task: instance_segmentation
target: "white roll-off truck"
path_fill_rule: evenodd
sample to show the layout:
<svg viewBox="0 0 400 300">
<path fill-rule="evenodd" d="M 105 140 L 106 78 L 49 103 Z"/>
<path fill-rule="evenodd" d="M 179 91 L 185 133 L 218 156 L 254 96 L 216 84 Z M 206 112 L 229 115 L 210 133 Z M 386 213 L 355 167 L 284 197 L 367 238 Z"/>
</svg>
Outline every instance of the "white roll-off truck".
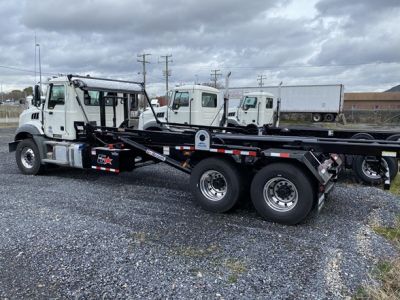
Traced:
<svg viewBox="0 0 400 300">
<path fill-rule="evenodd" d="M 327 193 L 331 190 L 338 175 L 343 170 L 343 155 L 371 156 L 375 158 L 371 163 L 386 189 L 390 187 L 390 170 L 383 157 L 400 158 L 400 142 L 393 140 L 348 139 L 335 136 L 335 132 L 329 132 L 329 136 L 317 131 L 292 132 L 280 127 L 280 133 L 270 134 L 266 131 L 256 134 L 247 131 L 245 127 L 222 127 L 185 124 L 181 125 L 165 124 L 158 119 L 142 83 L 69 75 L 65 77 L 54 78 L 49 81 L 45 102 L 41 101 L 38 86 L 35 86 L 35 109 L 29 108 L 22 113 L 14 141 L 9 144 L 9 151 L 15 151 L 16 161 L 21 173 L 33 175 L 45 172 L 47 166 L 54 165 L 92 170 L 117 174 L 153 163 L 161 162 L 190 175 L 190 189 L 197 204 L 212 212 L 225 212 L 234 208 L 237 203 L 250 197 L 258 213 L 265 219 L 286 224 L 296 224 L 302 222 L 314 210 L 318 211 L 322 208 Z M 129 128 L 129 113 L 140 95 L 144 96 L 161 130 L 140 130 Z"/>
</svg>

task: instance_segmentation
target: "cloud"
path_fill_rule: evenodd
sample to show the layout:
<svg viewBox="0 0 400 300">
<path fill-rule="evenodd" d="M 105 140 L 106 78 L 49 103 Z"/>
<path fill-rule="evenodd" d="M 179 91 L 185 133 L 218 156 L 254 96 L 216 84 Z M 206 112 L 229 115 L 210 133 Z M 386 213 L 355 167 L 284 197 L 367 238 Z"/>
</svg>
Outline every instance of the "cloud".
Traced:
<svg viewBox="0 0 400 300">
<path fill-rule="evenodd" d="M 400 44 L 400 33 L 397 29 L 397 20 L 400 4 L 396 1 L 384 1 L 306 0 L 253 1 L 231 0 L 210 1 L 178 0 L 165 1 L 157 0 L 116 0 L 112 2 L 104 0 L 59 1 L 55 0 L 29 1 L 2 0 L 0 4 L 0 65 L 13 66 L 34 70 L 34 36 L 36 32 L 41 51 L 42 68 L 47 74 L 68 73 L 93 74 L 104 76 L 140 80 L 141 65 L 137 61 L 137 54 L 144 51 L 152 54 L 147 70 L 150 93 L 163 93 L 163 64 L 159 60 L 160 55 L 173 54 L 171 85 L 194 82 L 196 77 L 202 82 L 209 81 L 211 69 L 232 70 L 232 85 L 255 85 L 257 74 L 266 74 L 268 84 L 275 84 L 283 80 L 288 84 L 344 83 L 348 89 L 379 90 L 398 83 L 400 58 L 398 48 Z M 0 68 L 0 79 L 8 89 L 33 84 L 33 74 L 8 70 Z M 370 74 L 375 70 L 390 72 L 380 76 Z M 350 65 L 338 67 L 322 67 L 325 65 Z M 321 67 L 295 67 L 304 65 Z"/>
</svg>

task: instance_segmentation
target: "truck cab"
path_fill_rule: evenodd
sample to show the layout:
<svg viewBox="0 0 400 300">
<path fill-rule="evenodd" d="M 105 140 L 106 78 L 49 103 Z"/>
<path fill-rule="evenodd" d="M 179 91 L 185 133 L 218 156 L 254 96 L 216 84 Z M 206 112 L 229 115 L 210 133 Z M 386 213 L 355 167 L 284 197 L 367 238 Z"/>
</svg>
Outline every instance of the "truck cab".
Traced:
<svg viewBox="0 0 400 300">
<path fill-rule="evenodd" d="M 46 84 L 47 90 L 44 96 L 39 103 L 29 105 L 28 109 L 24 110 L 20 116 L 19 127 L 32 127 L 48 138 L 63 140 L 73 140 L 77 139 L 75 127 L 76 123 L 83 122 L 104 126 L 119 126 L 129 119 L 130 111 L 130 107 L 137 107 L 137 92 L 140 88 L 136 85 L 135 90 L 115 84 L 105 83 L 95 79 L 85 78 L 74 79 L 73 77 L 69 79 L 65 76 L 50 79 Z"/>
<path fill-rule="evenodd" d="M 154 110 L 158 119 L 162 122 L 189 125 L 195 125 L 218 126 L 222 116 L 223 96 L 219 90 L 211 87 L 199 85 L 184 85 L 170 90 L 168 94 L 168 105 L 160 107 L 154 107 Z M 146 109 L 141 115 L 139 121 L 139 129 L 146 130 L 159 130 L 159 126 L 156 121 L 152 112 L 150 109 Z"/>
<path fill-rule="evenodd" d="M 228 118 L 228 125 L 235 126 L 252 126 L 261 127 L 266 124 L 274 124 L 275 116 L 277 109 L 277 103 L 276 98 L 272 94 L 264 92 L 253 92 L 249 93 L 245 93 L 242 98 L 238 107 L 229 109 Z"/>
<path fill-rule="evenodd" d="M 20 114 L 19 125 L 14 140 L 9 146 L 10 151 L 17 151 L 17 162 L 21 170 L 28 174 L 38 173 L 38 169 L 47 164 L 52 164 L 82 168 L 88 165 L 89 161 L 81 159 L 88 143 L 81 142 L 86 133 L 85 124 L 104 127 L 125 127 L 132 117 L 131 107 L 137 109 L 138 96 L 143 94 L 143 86 L 139 83 L 87 77 L 75 75 L 69 75 L 50 79 L 46 84 L 47 88 L 44 100 L 40 97 L 39 87 L 35 85 L 35 96 L 28 108 Z"/>
</svg>

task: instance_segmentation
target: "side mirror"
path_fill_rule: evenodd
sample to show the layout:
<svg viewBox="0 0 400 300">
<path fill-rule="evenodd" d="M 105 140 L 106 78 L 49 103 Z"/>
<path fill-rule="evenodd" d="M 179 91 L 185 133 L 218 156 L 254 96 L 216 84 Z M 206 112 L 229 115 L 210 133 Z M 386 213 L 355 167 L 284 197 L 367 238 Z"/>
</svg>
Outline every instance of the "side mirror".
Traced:
<svg viewBox="0 0 400 300">
<path fill-rule="evenodd" d="M 84 104 L 86 105 L 90 105 L 91 99 L 91 98 L 87 91 L 84 91 Z"/>
<path fill-rule="evenodd" d="M 32 101 L 34 106 L 39 107 L 41 104 L 41 96 L 40 92 L 39 85 L 35 85 L 34 88 L 34 94 L 33 101 Z"/>
</svg>

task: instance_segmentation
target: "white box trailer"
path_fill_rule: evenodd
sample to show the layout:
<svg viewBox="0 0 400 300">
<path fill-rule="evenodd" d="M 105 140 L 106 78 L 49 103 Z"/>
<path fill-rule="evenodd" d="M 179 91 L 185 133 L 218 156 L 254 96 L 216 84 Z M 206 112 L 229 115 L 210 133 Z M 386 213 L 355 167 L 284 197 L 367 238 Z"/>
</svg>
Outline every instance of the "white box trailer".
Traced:
<svg viewBox="0 0 400 300">
<path fill-rule="evenodd" d="M 311 113 L 315 122 L 324 120 L 327 121 L 333 121 L 336 117 L 342 113 L 344 97 L 344 86 L 341 84 L 333 84 L 331 85 L 316 85 L 282 86 L 280 95 L 281 99 L 281 112 L 294 113 Z M 279 86 L 266 86 L 264 87 L 231 87 L 229 90 L 229 96 L 233 101 L 234 103 L 241 99 L 244 93 L 264 91 L 272 94 L 276 97 L 279 97 Z"/>
</svg>

